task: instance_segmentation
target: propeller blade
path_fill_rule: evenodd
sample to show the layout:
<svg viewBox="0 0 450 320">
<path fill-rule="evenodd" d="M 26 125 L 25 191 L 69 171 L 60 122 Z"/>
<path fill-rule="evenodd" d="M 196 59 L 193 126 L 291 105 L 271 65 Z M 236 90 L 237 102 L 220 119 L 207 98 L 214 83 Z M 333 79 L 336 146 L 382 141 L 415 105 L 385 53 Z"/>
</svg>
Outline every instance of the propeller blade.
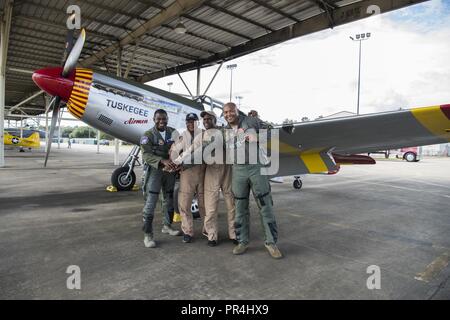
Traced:
<svg viewBox="0 0 450 320">
<path fill-rule="evenodd" d="M 76 67 L 79 57 L 83 48 L 85 40 L 85 31 L 86 30 L 82 29 L 80 35 L 77 40 L 66 61 L 62 72 L 62 76 L 65 77 Z"/>
<path fill-rule="evenodd" d="M 62 66 L 64 66 L 71 51 L 72 51 L 74 44 L 74 29 L 69 29 L 67 35 L 66 33 L 66 38 L 65 49 L 63 54 L 62 63 L 61 61 Z"/>
<path fill-rule="evenodd" d="M 54 101 L 52 118 L 49 136 L 48 138 L 48 142 L 45 159 L 44 166 L 45 168 L 47 163 L 51 148 L 54 133 L 59 114 L 60 106 L 60 97 L 56 96 Z"/>
</svg>

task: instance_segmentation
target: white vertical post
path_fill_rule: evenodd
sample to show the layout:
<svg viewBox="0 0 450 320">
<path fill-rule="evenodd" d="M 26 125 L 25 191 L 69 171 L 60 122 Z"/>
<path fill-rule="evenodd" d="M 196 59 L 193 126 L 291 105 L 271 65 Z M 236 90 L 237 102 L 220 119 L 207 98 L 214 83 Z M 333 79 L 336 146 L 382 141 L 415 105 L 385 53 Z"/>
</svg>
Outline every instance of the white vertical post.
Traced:
<svg viewBox="0 0 450 320">
<path fill-rule="evenodd" d="M 200 92 L 201 80 L 201 69 L 199 66 L 197 69 L 197 82 L 196 95 L 197 97 L 200 96 Z"/>
<path fill-rule="evenodd" d="M 58 140 L 57 145 L 58 143 L 57 149 L 60 149 L 60 144 L 61 132 L 61 128 L 59 124 L 58 129 Z"/>
<path fill-rule="evenodd" d="M 119 165 L 119 139 L 115 138 L 114 141 L 115 146 L 114 157 L 114 165 Z"/>
<path fill-rule="evenodd" d="M 233 82 L 233 70 L 236 69 L 237 65 L 238 64 L 230 64 L 232 65 L 227 65 L 227 69 L 229 69 L 231 73 L 230 76 L 230 100 L 228 101 L 232 101 Z"/>
<path fill-rule="evenodd" d="M 20 137 L 22 140 L 23 136 L 23 119 L 21 119 L 20 122 Z"/>
<path fill-rule="evenodd" d="M 13 0 L 7 0 L 4 5 L 4 9 L 3 14 L 0 18 L 0 167 L 4 167 L 5 163 L 4 158 L 4 124 L 5 98 L 5 87 L 6 69 L 6 65 L 8 46 L 11 23 L 13 4 Z"/>
<path fill-rule="evenodd" d="M 361 70 L 361 46 L 362 40 L 360 40 L 359 43 L 359 61 L 358 78 L 358 88 L 357 105 L 357 115 L 359 115 L 360 103 L 360 88 Z"/>
<path fill-rule="evenodd" d="M 0 70 L 0 168 L 4 167 L 5 163 L 4 158 L 4 121 L 5 99 L 5 75 L 2 70 L 1 72 Z M 4 38 L 3 34 L 5 33 L 1 32 L 1 36 L 2 40 Z M 0 49 L 2 52 L 3 50 Z"/>
<path fill-rule="evenodd" d="M 61 107 L 58 121 L 58 141 L 57 143 L 58 147 L 56 148 L 60 149 L 61 132 L 61 122 L 63 115 L 64 109 L 62 108 Z"/>
<path fill-rule="evenodd" d="M 100 130 L 97 130 L 97 154 L 101 153 L 99 152 L 100 150 L 99 151 L 100 141 Z"/>
<path fill-rule="evenodd" d="M 45 120 L 45 150 L 47 150 L 49 145 L 49 141 L 48 122 L 48 117 L 49 105 L 51 100 L 46 96 L 45 97 L 46 103 Z"/>
</svg>

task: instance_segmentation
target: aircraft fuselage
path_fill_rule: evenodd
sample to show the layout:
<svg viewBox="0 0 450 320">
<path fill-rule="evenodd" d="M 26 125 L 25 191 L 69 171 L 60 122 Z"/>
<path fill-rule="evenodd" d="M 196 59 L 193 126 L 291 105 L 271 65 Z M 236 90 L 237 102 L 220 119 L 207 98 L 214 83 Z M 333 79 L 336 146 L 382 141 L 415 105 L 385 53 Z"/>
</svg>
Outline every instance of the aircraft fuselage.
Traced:
<svg viewBox="0 0 450 320">
<path fill-rule="evenodd" d="M 35 72 L 33 78 L 37 85 L 52 95 L 59 95 L 67 104 L 67 108 L 72 115 L 91 126 L 115 137 L 133 144 L 138 144 L 144 132 L 153 126 L 153 114 L 156 109 L 163 109 L 168 113 L 170 126 L 180 129 L 185 129 L 185 115 L 191 112 L 199 113 L 203 108 L 202 104 L 172 93 L 152 87 L 113 77 L 87 69 L 77 68 L 66 78 L 59 77 L 61 67 L 41 69 Z"/>
</svg>

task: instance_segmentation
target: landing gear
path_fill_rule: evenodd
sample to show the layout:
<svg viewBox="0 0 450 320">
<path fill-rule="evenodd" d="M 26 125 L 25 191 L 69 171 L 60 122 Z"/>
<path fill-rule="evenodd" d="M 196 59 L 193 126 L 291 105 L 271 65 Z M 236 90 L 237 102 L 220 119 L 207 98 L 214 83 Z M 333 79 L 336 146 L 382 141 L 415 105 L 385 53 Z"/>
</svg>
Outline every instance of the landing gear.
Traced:
<svg viewBox="0 0 450 320">
<path fill-rule="evenodd" d="M 122 165 L 122 166 L 114 170 L 111 177 L 111 182 L 114 187 L 119 191 L 128 191 L 132 190 L 132 189 L 135 184 L 136 180 L 136 176 L 133 170 L 136 165 L 141 165 L 138 158 L 139 158 L 140 149 L 139 146 L 134 146 L 133 148 Z"/>
<path fill-rule="evenodd" d="M 294 176 L 293 187 L 296 189 L 301 189 L 302 187 L 302 181 L 300 176 Z"/>
<path fill-rule="evenodd" d="M 133 170 L 130 173 L 130 167 L 126 166 L 127 167 L 120 167 L 113 171 L 111 178 L 111 182 L 114 187 L 119 191 L 131 191 L 136 181 L 136 176 Z"/>
</svg>

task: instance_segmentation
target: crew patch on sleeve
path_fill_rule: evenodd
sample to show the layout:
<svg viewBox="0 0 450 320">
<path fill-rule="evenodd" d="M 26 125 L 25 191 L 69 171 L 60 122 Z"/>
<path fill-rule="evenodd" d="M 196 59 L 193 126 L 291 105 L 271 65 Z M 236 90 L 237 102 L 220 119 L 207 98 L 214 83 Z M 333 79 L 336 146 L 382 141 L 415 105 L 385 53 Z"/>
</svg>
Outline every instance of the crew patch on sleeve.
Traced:
<svg viewBox="0 0 450 320">
<path fill-rule="evenodd" d="M 141 145 L 146 144 L 148 143 L 149 139 L 147 136 L 142 136 L 140 142 Z"/>
</svg>

